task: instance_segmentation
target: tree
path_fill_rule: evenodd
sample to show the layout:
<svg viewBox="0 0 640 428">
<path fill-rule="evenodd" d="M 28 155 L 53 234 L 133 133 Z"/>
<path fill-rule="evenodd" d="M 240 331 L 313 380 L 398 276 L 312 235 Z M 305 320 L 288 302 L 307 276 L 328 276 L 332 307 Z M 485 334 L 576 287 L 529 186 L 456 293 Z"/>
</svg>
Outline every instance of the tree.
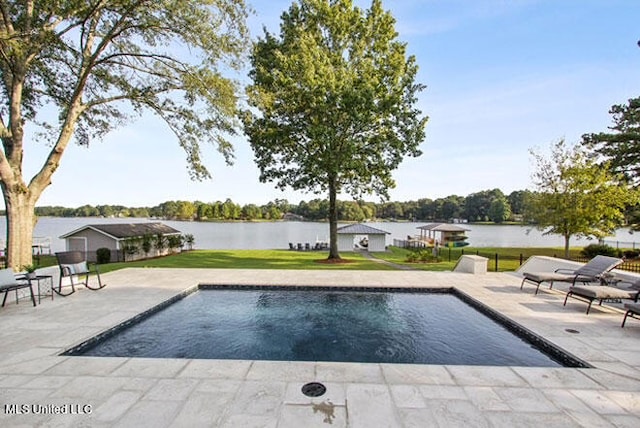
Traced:
<svg viewBox="0 0 640 428">
<path fill-rule="evenodd" d="M 501 223 L 507 220 L 511 217 L 511 208 L 508 201 L 506 197 L 496 197 L 491 203 L 489 207 L 488 213 L 488 217 L 492 222 L 497 223 Z"/>
<path fill-rule="evenodd" d="M 353 6 L 352 0 L 301 0 L 294 3 L 282 16 L 279 37 L 268 32 L 256 42 L 251 58 L 253 84 L 249 88 L 249 103 L 254 109 L 245 112 L 244 125 L 255 155 L 262 182 L 273 181 L 280 188 L 306 189 L 315 193 L 328 193 L 329 205 L 330 244 L 329 259 L 340 259 L 337 244 L 337 195 L 345 191 L 358 200 L 363 194 L 376 194 L 388 199 L 388 188 L 395 186 L 391 173 L 406 156 L 419 156 L 427 118 L 415 107 L 417 94 L 425 87 L 415 82 L 417 67 L 414 56 L 406 57 L 406 45 L 398 41 L 394 27 L 395 21 L 389 12 L 383 11 L 381 0 L 373 0 L 370 8 L 365 11 Z"/>
<path fill-rule="evenodd" d="M 519 191 L 514 191 L 507 196 L 507 199 L 510 206 L 513 214 L 518 214 L 520 215 L 524 213 L 525 207 L 525 202 L 531 192 L 530 190 L 517 190 Z"/>
<path fill-rule="evenodd" d="M 621 173 L 636 185 L 640 183 L 640 97 L 628 100 L 628 105 L 613 105 L 608 112 L 613 116 L 614 124 L 610 129 L 614 132 L 606 133 L 594 133 L 582 135 L 582 143 L 604 159 L 615 172 Z"/>
<path fill-rule="evenodd" d="M 495 199 L 501 199 L 506 198 L 500 189 L 494 189 L 492 190 L 488 190 L 482 191 L 468 195 L 465 199 L 464 208 L 466 217 L 471 221 L 487 221 L 489 218 L 489 210 L 492 204 Z"/>
<path fill-rule="evenodd" d="M 0 76 L 3 99 L 0 108 L 0 136 L 2 143 L 0 154 L 0 181 L 7 213 L 7 237 L 8 265 L 30 264 L 35 204 L 49 183 L 71 141 L 84 145 L 103 136 L 132 117 L 150 111 L 162 119 L 175 135 L 186 154 L 189 171 L 194 179 L 209 178 L 209 173 L 201 160 L 201 142 L 213 142 L 229 163 L 232 159 L 232 148 L 227 138 L 236 128 L 236 84 L 225 75 L 231 67 L 237 69 L 248 38 L 245 25 L 246 11 L 244 0 L 173 0 L 153 1 L 147 0 L 81 1 L 77 0 L 19 1 L 0 0 Z M 51 149 L 42 166 L 28 182 L 23 175 L 23 158 L 26 144 L 37 138 L 50 145 Z"/>
<path fill-rule="evenodd" d="M 569 244 L 571 236 L 602 238 L 613 233 L 615 229 L 624 223 L 624 212 L 627 206 L 639 204 L 640 198 L 638 191 L 621 183 L 624 177 L 611 171 L 607 164 L 599 165 L 587 155 L 586 151 L 579 146 L 570 147 L 562 140 L 552 146 L 551 157 L 547 158 L 531 150 L 537 167 L 533 177 L 537 189 L 528 198 L 526 212 L 528 218 L 537 224 L 539 230 L 545 230 L 545 234 L 557 234 L 563 236 L 565 241 L 565 258 L 569 256 Z"/>
<path fill-rule="evenodd" d="M 176 204 L 177 209 L 176 214 L 176 218 L 180 220 L 192 220 L 195 216 L 196 212 L 196 208 L 195 204 L 189 201 L 177 201 Z"/>
</svg>

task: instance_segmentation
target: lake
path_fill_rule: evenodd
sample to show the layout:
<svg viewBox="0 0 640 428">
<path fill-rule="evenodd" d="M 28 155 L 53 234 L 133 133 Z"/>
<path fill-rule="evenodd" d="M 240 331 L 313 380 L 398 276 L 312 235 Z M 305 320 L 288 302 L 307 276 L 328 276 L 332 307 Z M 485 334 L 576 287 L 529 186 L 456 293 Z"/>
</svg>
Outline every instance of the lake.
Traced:
<svg viewBox="0 0 640 428">
<path fill-rule="evenodd" d="M 195 238 L 195 248 L 202 249 L 287 249 L 289 243 L 312 243 L 329 240 L 329 223 L 313 222 L 217 222 L 213 223 L 170 221 L 161 221 L 185 234 L 192 234 Z M 475 247 L 563 247 L 564 243 L 562 237 L 555 235 L 545 236 L 538 230 L 523 226 L 511 225 L 469 225 L 461 225 L 471 230 L 467 233 L 469 244 Z M 88 224 L 127 223 L 145 222 L 150 220 L 130 218 L 74 218 L 40 217 L 35 227 L 34 236 L 41 237 L 50 237 L 52 242 L 52 252 L 65 250 L 65 243 L 60 236 Z M 419 232 L 416 228 L 429 222 L 368 222 L 367 225 L 389 232 L 386 240 L 388 245 L 393 244 L 393 239 L 405 239 L 407 235 L 415 235 Z M 637 240 L 635 235 L 629 234 L 628 229 L 619 229 L 616 235 L 606 239 L 607 244 L 614 246 L 640 248 L 640 236 Z M 3 245 L 6 234 L 6 220 L 0 217 L 0 240 Z M 596 241 L 572 238 L 571 246 L 584 246 Z"/>
</svg>

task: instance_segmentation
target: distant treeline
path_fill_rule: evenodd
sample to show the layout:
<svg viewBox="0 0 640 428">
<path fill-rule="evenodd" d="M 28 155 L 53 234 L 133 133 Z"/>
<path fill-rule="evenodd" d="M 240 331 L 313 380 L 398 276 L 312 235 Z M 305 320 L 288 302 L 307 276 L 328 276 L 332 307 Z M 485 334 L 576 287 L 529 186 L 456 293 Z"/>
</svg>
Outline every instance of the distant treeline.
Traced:
<svg viewBox="0 0 640 428">
<path fill-rule="evenodd" d="M 122 217 L 161 218 L 169 220 L 221 221 L 236 220 L 278 220 L 284 218 L 302 219 L 312 221 L 320 221 L 328 218 L 328 200 L 315 199 L 291 205 L 287 200 L 277 199 L 264 205 L 249 204 L 240 205 L 228 200 L 211 202 L 169 201 L 153 207 L 128 207 L 116 205 L 83 206 L 76 208 L 70 208 L 55 206 L 35 207 L 36 215 L 41 216 L 70 217 Z M 499 223 L 510 220 L 520 220 L 524 211 L 524 202 L 528 191 L 515 191 L 507 195 L 498 189 L 494 189 L 471 194 L 465 197 L 453 195 L 433 200 L 427 198 L 404 202 L 385 202 L 379 203 L 360 201 L 338 201 L 339 219 L 343 221 L 359 221 L 375 219 L 418 221 L 464 219 L 471 221 L 488 221 Z"/>
</svg>

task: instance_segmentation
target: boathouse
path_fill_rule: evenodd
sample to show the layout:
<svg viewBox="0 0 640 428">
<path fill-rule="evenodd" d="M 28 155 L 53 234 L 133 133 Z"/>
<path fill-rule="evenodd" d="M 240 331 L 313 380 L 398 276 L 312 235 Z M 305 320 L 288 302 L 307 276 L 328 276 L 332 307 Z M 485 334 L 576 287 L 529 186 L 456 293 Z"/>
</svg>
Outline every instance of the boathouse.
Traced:
<svg viewBox="0 0 640 428">
<path fill-rule="evenodd" d="M 355 249 L 366 250 L 372 252 L 384 252 L 386 249 L 386 235 L 390 233 L 388 232 L 362 224 L 352 224 L 340 227 L 337 231 L 338 237 L 338 251 L 352 251 Z"/>
</svg>

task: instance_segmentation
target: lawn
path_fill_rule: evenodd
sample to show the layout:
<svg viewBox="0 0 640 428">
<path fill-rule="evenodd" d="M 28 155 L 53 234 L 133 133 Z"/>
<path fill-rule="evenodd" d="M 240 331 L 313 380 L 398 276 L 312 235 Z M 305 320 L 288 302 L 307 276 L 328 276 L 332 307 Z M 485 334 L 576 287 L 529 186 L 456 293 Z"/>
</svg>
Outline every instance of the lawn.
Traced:
<svg viewBox="0 0 640 428">
<path fill-rule="evenodd" d="M 376 253 L 375 257 L 399 264 L 410 266 L 416 269 L 432 271 L 448 271 L 453 269 L 457 261 L 462 254 L 470 254 L 483 256 L 489 258 L 488 269 L 495 272 L 496 253 L 498 257 L 498 271 L 515 271 L 520 265 L 520 261 L 526 261 L 527 258 L 534 255 L 555 256 L 560 256 L 564 254 L 564 248 L 512 248 L 488 247 L 476 248 L 472 247 L 458 248 L 440 248 L 439 262 L 419 262 L 411 263 L 407 262 L 407 258 L 412 251 L 406 249 L 390 246 L 388 252 L 384 253 Z M 576 258 L 582 248 L 570 248 L 570 258 Z M 432 250 L 424 250 L 429 252 Z"/>
<path fill-rule="evenodd" d="M 193 250 L 158 258 L 129 262 L 112 263 L 100 265 L 100 272 L 107 272 L 128 267 L 199 268 L 273 269 L 310 269 L 314 270 L 325 269 L 368 270 L 393 270 L 393 267 L 372 261 L 355 252 L 344 252 L 340 254 L 348 263 L 331 264 L 323 263 L 327 258 L 328 252 L 306 252 L 283 250 Z M 520 265 L 520 257 L 525 260 L 532 255 L 561 255 L 563 250 L 558 248 L 471 248 L 457 249 L 441 248 L 439 262 L 419 263 L 407 263 L 407 257 L 411 251 L 391 246 L 386 253 L 373 253 L 374 257 L 394 263 L 409 266 L 417 270 L 440 271 L 448 271 L 452 270 L 461 254 L 476 254 L 489 258 L 488 270 L 495 271 L 495 254 L 498 254 L 498 271 L 515 271 Z M 56 265 L 55 256 L 41 256 L 39 267 Z M 572 257 L 578 255 L 580 248 L 571 249 Z"/>
<path fill-rule="evenodd" d="M 351 252 L 341 253 L 341 257 L 348 263 L 329 264 L 324 262 L 328 257 L 328 252 L 303 252 L 284 250 L 193 250 L 169 256 L 144 260 L 122 263 L 113 263 L 100 265 L 100 271 L 105 272 L 130 267 L 141 267 L 196 268 L 223 268 L 246 269 L 335 269 L 360 270 L 391 270 L 391 267 L 366 259 L 357 253 Z"/>
</svg>

